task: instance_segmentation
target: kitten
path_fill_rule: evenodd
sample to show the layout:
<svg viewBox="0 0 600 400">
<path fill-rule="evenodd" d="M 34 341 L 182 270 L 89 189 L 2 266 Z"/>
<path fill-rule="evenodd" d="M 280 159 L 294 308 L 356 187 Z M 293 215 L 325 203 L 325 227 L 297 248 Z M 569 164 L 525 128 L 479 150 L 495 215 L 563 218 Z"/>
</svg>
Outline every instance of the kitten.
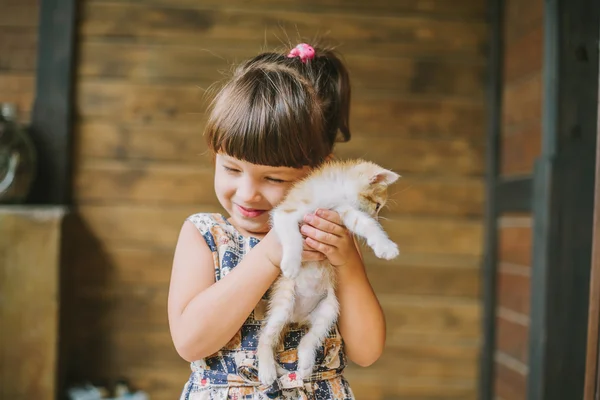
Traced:
<svg viewBox="0 0 600 400">
<path fill-rule="evenodd" d="M 298 345 L 298 375 L 302 378 L 309 377 L 314 367 L 316 351 L 338 319 L 339 305 L 335 294 L 336 280 L 336 269 L 327 261 L 301 262 L 304 241 L 300 229 L 303 217 L 319 208 L 337 211 L 349 231 L 365 239 L 378 258 L 393 259 L 399 254 L 397 245 L 390 240 L 376 219 L 379 211 L 387 199 L 387 187 L 398 179 L 399 175 L 370 162 L 359 160 L 335 161 L 327 163 L 294 185 L 282 203 L 271 212 L 271 223 L 282 245 L 281 275 L 272 286 L 267 316 L 260 334 L 257 351 L 259 378 L 263 384 L 270 384 L 277 379 L 277 366 L 274 352 L 285 326 L 289 323 L 307 324 L 310 328 Z"/>
</svg>

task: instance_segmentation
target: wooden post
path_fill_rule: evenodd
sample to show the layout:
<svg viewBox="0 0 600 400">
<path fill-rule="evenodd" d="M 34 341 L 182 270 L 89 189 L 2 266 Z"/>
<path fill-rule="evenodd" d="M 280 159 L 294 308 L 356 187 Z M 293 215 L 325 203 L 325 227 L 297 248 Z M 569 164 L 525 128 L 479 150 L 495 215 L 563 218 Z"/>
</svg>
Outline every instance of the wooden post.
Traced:
<svg viewBox="0 0 600 400">
<path fill-rule="evenodd" d="M 596 175 L 594 208 L 592 264 L 591 263 L 589 308 L 587 342 L 586 369 L 585 377 L 584 400 L 597 400 L 600 395 L 598 391 L 598 385 L 600 378 L 598 367 L 598 362 L 599 350 L 598 343 L 600 332 L 599 328 L 600 322 L 600 140 L 597 139 L 600 134 L 600 118 L 598 118 L 597 125 L 596 168 Z M 600 100 L 598 114 L 600 117 Z"/>
<path fill-rule="evenodd" d="M 483 338 L 483 347 L 481 353 L 479 383 L 479 400 L 491 400 L 494 396 L 494 364 L 495 342 L 496 277 L 497 273 L 497 226 L 498 210 L 496 202 L 499 170 L 499 157 L 501 126 L 501 117 L 503 70 L 503 28 L 504 0 L 488 0 L 488 17 L 491 34 L 489 60 L 487 94 L 488 123 L 486 165 L 486 179 L 485 242 L 482 289 L 484 306 L 482 322 Z"/>
<path fill-rule="evenodd" d="M 592 0 L 547 0 L 545 4 L 543 129 L 542 154 L 536 163 L 534 189 L 534 229 L 531 312 L 528 391 L 528 400 L 548 400 L 581 399 L 583 395 L 586 349 L 586 334 L 591 253 L 598 88 L 598 30 L 600 3 Z"/>
<path fill-rule="evenodd" d="M 39 31 L 35 100 L 31 120 L 31 135 L 38 151 L 38 161 L 37 176 L 32 190 L 30 203 L 65 205 L 70 203 L 71 134 L 73 122 L 74 45 L 75 41 L 76 0 L 45 0 L 40 3 Z"/>
</svg>

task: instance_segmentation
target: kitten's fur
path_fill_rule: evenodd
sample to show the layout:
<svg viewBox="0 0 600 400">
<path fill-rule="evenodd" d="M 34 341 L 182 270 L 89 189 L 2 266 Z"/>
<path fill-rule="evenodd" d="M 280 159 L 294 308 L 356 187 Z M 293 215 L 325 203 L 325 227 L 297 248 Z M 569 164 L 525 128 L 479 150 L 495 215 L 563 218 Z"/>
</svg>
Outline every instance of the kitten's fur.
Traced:
<svg viewBox="0 0 600 400">
<path fill-rule="evenodd" d="M 385 259 L 395 258 L 399 252 L 396 244 L 390 240 L 376 219 L 379 211 L 387 199 L 387 187 L 398 179 L 399 175 L 370 162 L 359 160 L 342 162 L 329 162 L 295 185 L 281 204 L 271 212 L 272 225 L 282 245 L 281 275 L 272 287 L 268 313 L 259 338 L 257 353 L 260 382 L 270 384 L 277 379 L 277 365 L 274 352 L 285 326 L 289 323 L 307 324 L 310 328 L 298 345 L 298 373 L 301 378 L 307 378 L 313 371 L 316 351 L 337 320 L 339 307 L 335 293 L 336 271 L 328 261 L 301 262 L 304 241 L 299 228 L 304 216 L 319 208 L 337 211 L 343 220 L 345 226 L 353 233 L 365 239 L 377 257 Z"/>
</svg>

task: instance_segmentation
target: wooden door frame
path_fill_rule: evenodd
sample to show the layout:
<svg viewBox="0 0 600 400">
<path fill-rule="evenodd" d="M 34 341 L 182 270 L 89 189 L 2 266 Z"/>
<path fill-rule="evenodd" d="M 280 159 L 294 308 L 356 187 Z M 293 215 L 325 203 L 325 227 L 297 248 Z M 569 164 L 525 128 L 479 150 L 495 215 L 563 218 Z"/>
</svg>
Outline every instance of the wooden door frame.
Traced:
<svg viewBox="0 0 600 400">
<path fill-rule="evenodd" d="M 480 371 L 478 379 L 478 395 L 480 400 L 493 400 L 494 394 L 496 323 L 497 272 L 498 219 L 502 214 L 514 212 L 532 212 L 533 175 L 507 179 L 500 176 L 502 103 L 504 55 L 504 0 L 488 0 L 488 16 L 490 39 L 488 62 L 487 107 L 488 125 L 486 161 L 486 197 L 484 254 L 482 280 L 483 308 L 482 328 L 483 334 L 483 343 L 480 355 Z"/>
<path fill-rule="evenodd" d="M 599 389 L 600 379 L 600 371 L 598 368 L 598 362 L 600 354 L 599 342 L 600 336 L 600 237 L 600 100 L 598 106 L 597 135 L 596 160 L 596 174 L 594 207 L 593 240 L 592 260 L 590 278 L 589 314 L 588 318 L 587 345 L 586 367 L 584 391 L 584 400 L 596 400 L 600 399 L 600 393 Z M 600 68 L 598 73 L 600 76 Z"/>
<path fill-rule="evenodd" d="M 483 278 L 484 313 L 479 399 L 493 400 L 495 336 L 497 216 L 502 212 L 532 210 L 534 223 L 531 286 L 531 316 L 529 341 L 527 392 L 527 400 L 547 400 L 582 399 L 584 386 L 592 237 L 592 221 L 594 213 L 594 199 L 598 102 L 598 51 L 600 4 L 595 0 L 546 0 L 544 6 L 544 53 L 542 131 L 542 152 L 535 165 L 533 181 L 503 182 L 498 178 L 502 77 L 502 0 L 488 0 L 490 12 L 491 45 L 488 93 L 489 120 L 488 135 L 486 232 Z"/>
<path fill-rule="evenodd" d="M 533 252 L 531 283 L 531 318 L 529 344 L 528 400 L 558 400 L 583 398 L 592 240 L 592 223 L 594 211 L 594 200 L 598 98 L 598 51 L 600 4 L 594 0 L 546 0 L 544 11 L 544 71 L 542 124 L 543 122 L 542 153 L 535 165 Z"/>
</svg>

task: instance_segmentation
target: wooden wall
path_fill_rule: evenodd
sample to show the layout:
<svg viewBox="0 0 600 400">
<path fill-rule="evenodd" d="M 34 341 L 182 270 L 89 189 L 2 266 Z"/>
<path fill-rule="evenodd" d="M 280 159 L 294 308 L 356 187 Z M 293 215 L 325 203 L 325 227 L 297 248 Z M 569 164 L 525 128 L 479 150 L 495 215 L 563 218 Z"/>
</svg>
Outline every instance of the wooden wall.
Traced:
<svg viewBox="0 0 600 400">
<path fill-rule="evenodd" d="M 107 383 L 123 376 L 158 400 L 176 398 L 188 376 L 188 365 L 176 356 L 167 327 L 166 298 L 173 250 L 181 224 L 188 214 L 219 209 L 212 189 L 212 168 L 201 133 L 205 119 L 204 91 L 234 62 L 258 53 L 267 37 L 269 45 L 279 45 L 286 32 L 296 38 L 296 30 L 308 38 L 321 34 L 340 44 L 353 76 L 352 142 L 338 146 L 338 155 L 367 157 L 404 175 L 394 190 L 386 227 L 403 252 L 395 262 L 369 261 L 369 273 L 388 318 L 388 346 L 381 360 L 368 369 L 350 368 L 348 376 L 359 399 L 474 399 L 480 338 L 479 270 L 481 257 L 485 126 L 484 72 L 486 67 L 487 25 L 484 21 L 485 0 L 375 1 L 265 0 L 204 1 L 178 0 L 85 0 L 81 5 L 77 91 L 77 126 L 75 134 L 74 191 L 78 217 L 69 223 L 65 292 L 64 361 L 67 382 L 81 377 Z"/>
<path fill-rule="evenodd" d="M 528 176 L 532 175 L 534 161 L 541 153 L 542 72 L 543 52 L 543 0 L 505 0 L 503 93 L 502 102 L 501 153 L 500 174 L 506 179 Z M 498 282 L 496 315 L 495 392 L 498 399 L 509 400 L 525 399 L 528 368 L 528 355 L 532 234 L 532 214 L 505 214 L 499 219 L 498 248 Z"/>
<path fill-rule="evenodd" d="M 0 19 L 0 102 L 12 102 L 18 105 L 19 119 L 24 122 L 29 121 L 29 116 L 33 103 L 35 88 L 35 81 L 37 50 L 37 35 L 39 0 L 3 0 L 1 4 Z"/>
</svg>

